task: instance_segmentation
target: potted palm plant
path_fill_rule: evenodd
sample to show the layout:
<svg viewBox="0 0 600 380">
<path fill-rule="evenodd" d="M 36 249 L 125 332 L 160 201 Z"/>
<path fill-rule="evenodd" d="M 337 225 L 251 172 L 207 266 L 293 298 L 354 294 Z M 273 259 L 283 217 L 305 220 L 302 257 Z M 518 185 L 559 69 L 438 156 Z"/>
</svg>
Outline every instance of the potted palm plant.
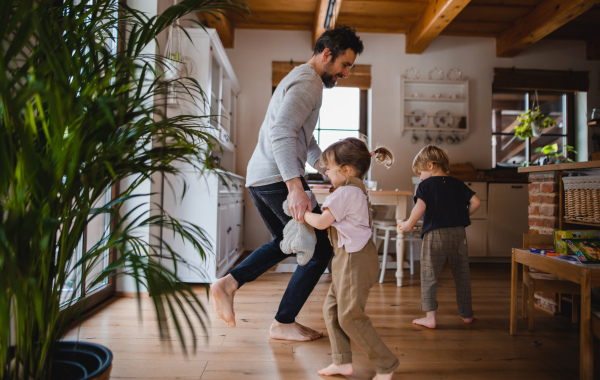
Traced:
<svg viewBox="0 0 600 380">
<path fill-rule="evenodd" d="M 188 324 L 190 337 L 195 343 L 194 325 L 206 326 L 204 308 L 190 288 L 177 280 L 177 269 L 171 272 L 160 265 L 159 260 L 165 258 L 184 265 L 180 257 L 157 237 L 153 244 L 137 234 L 139 227 L 163 226 L 195 246 L 202 257 L 209 246 L 200 227 L 172 218 L 164 212 L 153 214 L 136 212 L 143 203 L 139 186 L 155 174 L 178 174 L 176 162 L 182 161 L 195 166 L 198 171 L 211 171 L 215 167 L 209 153 L 217 143 L 211 138 L 209 116 L 183 115 L 168 118 L 162 105 L 170 80 L 177 81 L 177 88 L 203 102 L 204 94 L 196 81 L 185 78 L 163 79 L 164 73 L 158 68 L 166 57 L 143 53 L 143 49 L 176 20 L 192 12 L 204 12 L 222 16 L 228 11 L 240 14 L 248 11 L 244 3 L 234 0 L 182 0 L 156 17 L 149 17 L 117 0 L 74 1 L 21 0 L 0 2 L 0 355 L 0 379 L 105 378 L 110 369 L 110 352 L 91 352 L 95 360 L 108 361 L 104 370 L 87 369 L 87 374 L 74 375 L 61 372 L 60 363 L 75 355 L 73 349 L 60 341 L 69 327 L 83 316 L 76 292 L 68 293 L 65 289 L 92 288 L 109 278 L 119 275 L 131 276 L 138 287 L 147 289 L 159 316 L 170 314 L 182 345 L 186 349 L 182 326 Z M 93 245 L 84 248 L 80 256 L 75 254 L 87 227 L 100 217 L 109 217 L 112 224 Z M 90 273 L 108 253 L 114 253 L 115 260 L 84 281 L 78 273 Z M 107 202 L 100 201 L 108 188 L 113 190 L 113 198 Z M 133 199 L 138 199 L 138 209 L 125 211 Z M 160 325 L 166 318 L 158 318 L 161 336 L 169 332 Z M 114 41 L 123 44 L 120 50 L 113 49 Z"/>
</svg>

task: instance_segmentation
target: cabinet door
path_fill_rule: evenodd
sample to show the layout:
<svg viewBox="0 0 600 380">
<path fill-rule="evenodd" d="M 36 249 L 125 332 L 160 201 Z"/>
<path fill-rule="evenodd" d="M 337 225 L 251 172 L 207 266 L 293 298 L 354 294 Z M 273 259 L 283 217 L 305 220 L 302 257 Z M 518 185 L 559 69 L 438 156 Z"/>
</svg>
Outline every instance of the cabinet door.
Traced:
<svg viewBox="0 0 600 380">
<path fill-rule="evenodd" d="M 471 225 L 466 228 L 466 232 L 468 248 L 468 255 L 471 257 L 487 257 L 487 220 L 471 220 Z"/>
<path fill-rule="evenodd" d="M 243 222 L 242 224 L 243 216 L 243 201 L 240 199 L 236 199 L 234 204 L 233 204 L 231 216 L 232 238 L 232 249 L 230 253 L 229 262 L 231 266 L 242 252 L 241 252 L 243 245 Z"/>
<path fill-rule="evenodd" d="M 230 225 L 229 221 L 230 217 L 230 205 L 227 199 L 220 198 L 219 202 L 218 213 L 218 246 L 216 247 L 217 265 L 217 272 L 228 265 L 228 254 L 230 241 L 228 237 L 230 233 Z"/>
<path fill-rule="evenodd" d="M 510 257 L 512 252 L 512 248 L 517 248 L 522 246 L 522 235 L 528 232 L 529 228 L 528 221 L 528 212 L 529 198 L 527 184 L 495 183 L 489 184 L 488 205 L 488 256 L 499 257 Z"/>
<path fill-rule="evenodd" d="M 235 257 L 237 252 L 237 248 L 238 224 L 237 212 L 238 208 L 236 202 L 233 200 L 228 210 L 228 217 L 227 240 L 227 252 L 228 260 Z M 230 265 L 234 263 L 229 262 Z"/>
</svg>

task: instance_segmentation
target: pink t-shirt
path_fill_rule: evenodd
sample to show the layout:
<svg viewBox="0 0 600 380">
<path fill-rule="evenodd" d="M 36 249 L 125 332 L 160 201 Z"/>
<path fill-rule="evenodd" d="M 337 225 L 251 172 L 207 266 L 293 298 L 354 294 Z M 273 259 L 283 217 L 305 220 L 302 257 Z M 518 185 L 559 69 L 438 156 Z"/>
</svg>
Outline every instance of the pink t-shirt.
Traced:
<svg viewBox="0 0 600 380">
<path fill-rule="evenodd" d="M 367 197 L 360 188 L 352 186 L 342 186 L 327 197 L 323 204 L 322 208 L 328 208 L 333 215 L 336 221 L 331 225 L 337 229 L 338 235 L 338 247 L 345 246 L 346 252 L 350 253 L 360 251 L 372 236 L 372 232 L 369 225 L 369 214 Z"/>
</svg>

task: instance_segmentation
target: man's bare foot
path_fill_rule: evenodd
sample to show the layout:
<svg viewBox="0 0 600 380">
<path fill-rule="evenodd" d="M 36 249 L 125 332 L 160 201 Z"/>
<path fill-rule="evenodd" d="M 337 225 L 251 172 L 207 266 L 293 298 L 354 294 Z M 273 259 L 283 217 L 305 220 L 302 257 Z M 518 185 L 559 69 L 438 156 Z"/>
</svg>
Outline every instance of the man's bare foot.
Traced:
<svg viewBox="0 0 600 380">
<path fill-rule="evenodd" d="M 427 311 L 425 317 L 413 320 L 413 324 L 415 324 L 430 328 L 430 329 L 434 329 L 436 326 L 436 312 L 434 311 Z"/>
<path fill-rule="evenodd" d="M 284 324 L 274 321 L 270 328 L 270 337 L 274 339 L 296 341 L 309 341 L 318 339 L 322 337 L 323 333 L 314 330 L 304 326 L 296 322 L 289 324 Z"/>
<path fill-rule="evenodd" d="M 328 367 L 320 369 L 318 372 L 319 375 L 329 376 L 338 375 L 343 375 L 348 376 L 353 374 L 353 367 L 351 363 L 347 364 L 336 365 L 332 363 Z"/>
<path fill-rule="evenodd" d="M 374 378 L 371 380 L 391 380 L 393 375 L 393 373 L 389 373 L 391 374 L 376 374 Z"/>
<path fill-rule="evenodd" d="M 219 279 L 213 283 L 210 287 L 211 294 L 213 298 L 215 310 L 219 317 L 226 322 L 226 324 L 232 327 L 236 326 L 233 304 L 234 295 L 238 288 L 238 282 L 229 274 L 224 277 Z"/>
<path fill-rule="evenodd" d="M 462 318 L 464 322 L 464 323 L 469 324 L 473 323 L 474 321 L 474 317 L 469 317 L 471 318 Z"/>
</svg>

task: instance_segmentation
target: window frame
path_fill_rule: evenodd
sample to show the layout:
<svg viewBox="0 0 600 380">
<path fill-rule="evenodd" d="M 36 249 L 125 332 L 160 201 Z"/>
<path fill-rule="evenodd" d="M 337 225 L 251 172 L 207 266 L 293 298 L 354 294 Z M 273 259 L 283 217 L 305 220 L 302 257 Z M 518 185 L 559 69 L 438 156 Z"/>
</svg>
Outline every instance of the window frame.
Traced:
<svg viewBox="0 0 600 380">
<path fill-rule="evenodd" d="M 566 145 L 575 146 L 576 151 L 577 127 L 575 123 L 575 96 L 577 92 L 587 92 L 589 83 L 589 71 L 571 71 L 524 69 L 518 69 L 514 68 L 494 68 L 494 78 L 492 86 L 492 102 L 494 93 L 532 93 L 536 91 L 544 93 L 563 93 L 566 97 L 564 109 L 566 130 L 566 134 L 543 134 L 542 137 L 561 137 L 566 136 Z M 531 138 L 525 139 L 526 147 L 526 165 L 530 164 L 534 155 L 531 151 Z M 503 132 L 496 132 L 492 130 L 492 143 L 493 144 L 495 136 L 512 136 L 515 134 Z M 498 166 L 495 160 L 495 147 L 492 145 L 492 159 L 494 168 Z M 532 102 L 527 101 L 526 110 Z"/>
<path fill-rule="evenodd" d="M 564 120 L 566 133 L 544 133 L 539 137 L 528 138 L 522 141 L 525 146 L 525 164 L 528 166 L 544 154 L 534 152 L 533 143 L 540 138 L 566 138 L 566 145 L 574 146 L 575 142 L 576 130 L 574 113 L 575 107 L 575 93 L 564 91 L 538 91 L 545 95 L 554 95 L 562 97 Z M 524 101 L 523 112 L 531 108 L 533 102 L 532 95 L 536 90 L 493 90 L 492 97 L 492 101 L 494 101 L 494 95 L 499 94 L 508 94 L 523 95 Z M 497 132 L 492 129 L 492 142 L 495 137 L 514 137 L 514 132 Z M 496 158 L 497 152 L 497 144 L 492 143 L 492 167 L 497 168 L 499 163 Z M 495 118 L 494 108 L 492 106 L 492 118 Z M 495 125 L 492 122 L 492 127 Z"/>
</svg>

